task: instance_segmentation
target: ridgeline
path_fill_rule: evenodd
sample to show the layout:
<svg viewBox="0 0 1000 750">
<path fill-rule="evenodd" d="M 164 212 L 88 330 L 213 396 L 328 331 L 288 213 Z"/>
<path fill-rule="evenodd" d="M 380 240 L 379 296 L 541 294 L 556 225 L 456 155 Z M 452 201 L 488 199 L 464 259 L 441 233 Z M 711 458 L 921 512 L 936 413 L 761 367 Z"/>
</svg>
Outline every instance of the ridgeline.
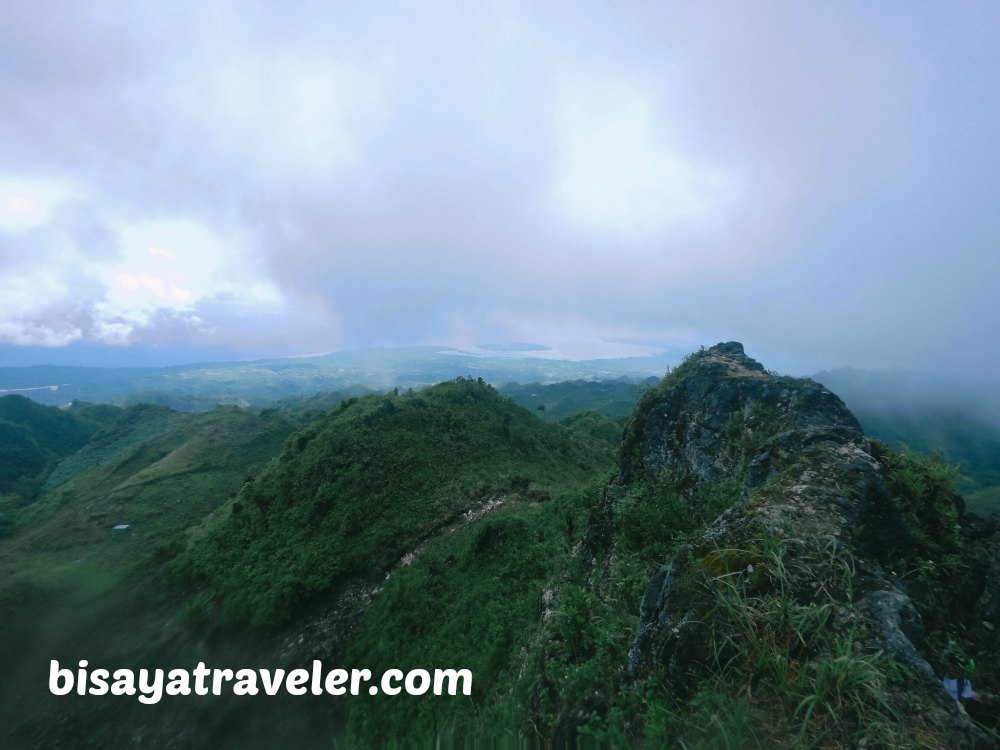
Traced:
<svg viewBox="0 0 1000 750">
<path fill-rule="evenodd" d="M 954 489 L 955 471 L 931 456 L 894 450 L 868 437 L 840 399 L 817 382 L 772 374 L 731 341 L 696 353 L 641 395 L 622 432 L 620 397 L 629 384 L 579 390 L 604 412 L 572 413 L 572 385 L 511 393 L 527 410 L 478 379 L 461 378 L 412 392 L 346 398 L 321 414 L 225 408 L 194 417 L 158 407 L 133 407 L 113 416 L 73 454 L 46 447 L 41 497 L 20 511 L 5 548 L 37 562 L 19 577 L 19 591 L 43 590 L 48 570 L 32 545 L 48 539 L 50 557 L 60 529 L 88 527 L 86 512 L 119 512 L 130 488 L 141 488 L 140 527 L 163 523 L 166 538 L 139 537 L 156 552 L 125 559 L 108 540 L 76 536 L 95 550 L 58 552 L 60 576 L 90 554 L 104 566 L 108 583 L 81 594 L 94 620 L 151 636 L 145 649 L 136 639 L 104 649 L 91 637 L 89 659 L 181 664 L 201 659 L 219 665 L 300 667 L 315 659 L 350 668 L 471 668 L 475 678 L 472 697 L 459 699 L 395 696 L 169 699 L 153 707 L 93 698 L 53 700 L 39 694 L 45 683 L 37 668 L 10 654 L 30 716 L 5 716 L 12 746 L 255 747 L 342 743 L 353 746 L 464 741 L 469 738 L 569 746 L 741 748 L 984 748 L 996 746 L 1000 677 L 995 631 L 1000 627 L 1000 534 L 996 522 L 967 513 Z M 942 678 L 971 680 L 978 698 L 962 705 L 947 693 Z M 176 515 L 157 505 L 195 493 Z M 34 604 L 22 602 L 19 622 L 28 628 Z"/>
</svg>

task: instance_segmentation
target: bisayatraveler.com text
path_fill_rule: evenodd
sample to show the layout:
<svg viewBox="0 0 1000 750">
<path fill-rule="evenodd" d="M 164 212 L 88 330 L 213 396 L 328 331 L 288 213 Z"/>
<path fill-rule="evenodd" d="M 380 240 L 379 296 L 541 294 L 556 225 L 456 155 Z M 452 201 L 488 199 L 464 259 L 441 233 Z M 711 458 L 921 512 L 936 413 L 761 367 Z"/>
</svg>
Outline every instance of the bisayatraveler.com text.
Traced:
<svg viewBox="0 0 1000 750">
<path fill-rule="evenodd" d="M 375 679 L 369 669 L 324 669 L 321 661 L 313 660 L 310 669 L 301 668 L 293 669 L 209 668 L 201 661 L 192 669 L 178 668 L 166 669 L 90 668 L 88 660 L 80 660 L 75 668 L 61 667 L 57 660 L 50 660 L 49 689 L 53 695 L 134 696 L 144 704 L 156 704 L 165 696 L 198 696 L 230 694 L 240 696 L 263 694 L 273 696 L 283 693 L 295 696 L 313 695 L 354 696 L 366 693 L 370 695 L 472 695 L 472 672 L 467 669 L 414 669 L 404 672 L 398 669 L 387 669 Z"/>
</svg>

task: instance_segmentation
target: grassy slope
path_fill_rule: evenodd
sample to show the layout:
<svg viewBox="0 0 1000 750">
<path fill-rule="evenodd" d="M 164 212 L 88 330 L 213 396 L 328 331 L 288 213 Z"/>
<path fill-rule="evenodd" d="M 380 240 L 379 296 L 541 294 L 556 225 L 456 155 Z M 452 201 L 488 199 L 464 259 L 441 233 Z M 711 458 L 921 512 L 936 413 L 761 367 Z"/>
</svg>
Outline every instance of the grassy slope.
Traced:
<svg viewBox="0 0 1000 750">
<path fill-rule="evenodd" d="M 8 422 L 21 425 L 28 429 L 39 446 L 58 456 L 67 455 L 82 446 L 99 426 L 117 411 L 113 406 L 110 411 L 83 404 L 65 410 L 40 405 L 29 399 L 18 395 L 8 395 L 0 398 L 0 418 Z"/>
<path fill-rule="evenodd" d="M 598 482 L 561 493 L 547 504 L 515 502 L 453 533 L 436 538 L 416 563 L 395 571 L 357 625 L 348 656 L 350 665 L 380 671 L 391 668 L 468 668 L 475 675 L 471 698 L 448 699 L 360 697 L 349 706 L 349 737 L 363 745 L 378 744 L 400 737 L 422 738 L 509 735 L 527 728 L 525 709 L 534 685 L 519 681 L 529 647 L 542 633 L 543 614 L 551 603 L 553 588 L 575 564 L 574 549 L 591 503 L 601 494 Z"/>
<path fill-rule="evenodd" d="M 607 716 L 615 690 L 621 685 L 629 645 L 638 624 L 639 601 L 650 578 L 673 545 L 697 531 L 735 500 L 737 487 L 725 486 L 692 502 L 683 500 L 666 485 L 636 485 L 617 499 L 623 516 L 614 531 L 618 552 L 599 598 L 587 589 L 587 575 L 576 548 L 592 508 L 599 504 L 610 475 L 604 474 L 587 485 L 568 490 L 544 505 L 515 504 L 434 541 L 414 564 L 394 572 L 356 628 L 349 655 L 351 665 L 373 669 L 446 667 L 471 669 L 475 677 L 472 699 L 448 699 L 360 697 L 350 705 L 349 737 L 363 746 L 376 745 L 401 737 L 420 738 L 502 737 L 529 742 L 551 737 L 560 714 L 569 711 L 586 718 L 598 732 L 608 732 L 617 719 Z"/>
<path fill-rule="evenodd" d="M 254 623 L 290 633 L 312 600 L 351 578 L 367 579 L 381 589 L 354 629 L 347 665 L 371 668 L 470 667 L 477 678 L 472 699 L 357 698 L 348 703 L 350 739 L 365 745 L 392 738 L 485 735 L 503 730 L 529 738 L 534 725 L 550 736 L 568 714 L 582 731 L 607 741 L 642 740 L 642 723 L 625 726 L 625 718 L 643 716 L 651 746 L 662 744 L 663 733 L 709 747 L 742 739 L 717 732 L 712 721 L 735 722 L 742 704 L 710 691 L 680 712 L 667 706 L 663 693 L 626 692 L 622 680 L 627 651 L 638 620 L 638 602 L 653 570 L 736 498 L 738 485 L 712 487 L 692 505 L 664 481 L 616 488 L 613 556 L 590 581 L 575 550 L 590 510 L 600 502 L 621 431 L 613 421 L 592 413 L 549 425 L 480 383 L 461 379 L 404 395 L 370 396 L 346 403 L 292 437 L 278 460 L 257 472 L 292 427 L 273 410 L 257 416 L 234 409 L 183 416 L 155 406 L 126 410 L 118 423 L 60 466 L 49 479 L 50 492 L 22 520 L 14 537 L 0 544 L 0 601 L 10 614 L 0 628 L 0 642 L 24 648 L 26 632 L 39 659 L 62 651 L 79 657 L 84 643 L 107 649 L 119 664 L 133 661 L 177 619 L 177 608 L 164 605 L 154 555 L 177 531 L 196 526 L 173 569 L 198 590 L 197 604 L 204 615 L 223 613 L 230 624 Z M 215 718 L 204 715 L 212 700 L 141 710 L 136 716 L 175 710 L 177 725 L 205 730 Z M 330 726 L 304 728 L 296 740 L 313 745 L 330 739 Z M 486 500 L 504 500 L 495 510 L 467 523 L 462 514 Z M 7 665 L 8 685 L 40 678 Z M 195 739 L 223 741 L 234 737 L 224 725 Z M 243 643 L 232 654 L 252 666 L 258 652 Z M 101 723 L 95 736 L 115 739 L 115 729 Z M 134 523 L 131 532 L 113 534 L 111 523 Z M 397 566 L 404 553 L 419 552 L 411 565 Z M 306 724 L 301 710 L 282 724 Z M 172 637 L 192 641 L 192 633 L 178 629 Z M 43 709 L 35 708 L 40 726 L 48 719 Z M 115 641 L 101 646 L 101 628 Z"/>
<path fill-rule="evenodd" d="M 280 449 L 293 424 L 279 414 L 264 418 L 232 407 L 199 414 L 180 414 L 158 407 L 135 407 L 124 411 L 118 419 L 53 474 L 62 478 L 60 485 L 20 512 L 13 533 L 0 544 L 0 664 L 9 700 L 0 702 L 0 724 L 15 726 L 24 718 L 42 731 L 57 731 L 51 721 L 53 708 L 42 690 L 49 658 L 106 660 L 113 653 L 121 664 L 145 657 L 171 617 L 170 609 L 150 610 L 151 603 L 162 604 L 162 585 L 158 572 L 160 560 L 174 535 L 200 520 L 240 488 L 246 479 Z M 112 531 L 116 523 L 131 523 L 128 531 Z"/>
<path fill-rule="evenodd" d="M 923 453 L 938 453 L 945 462 L 958 467 L 957 489 L 965 498 L 968 510 L 984 515 L 1000 514 L 1000 429 L 955 412 L 941 412 L 915 415 L 904 413 L 881 413 L 860 411 L 857 415 L 867 434 L 898 450 L 902 445 Z"/>
<path fill-rule="evenodd" d="M 436 531 L 460 519 L 466 510 L 512 495 L 540 500 L 586 480 L 597 469 L 610 467 L 612 457 L 607 445 L 583 433 L 543 422 L 480 382 L 458 379 L 416 393 L 366 397 L 351 401 L 294 436 L 280 458 L 239 494 L 228 516 L 198 534 L 176 567 L 182 578 L 201 586 L 205 614 L 219 614 L 224 622 L 274 626 L 288 621 L 308 601 L 354 577 L 378 580 L 403 556 Z"/>
<path fill-rule="evenodd" d="M 524 384 L 510 383 L 499 388 L 500 392 L 528 410 L 537 411 L 539 416 L 549 421 L 559 421 L 584 411 L 592 411 L 607 417 L 626 417 L 630 414 L 641 394 L 655 379 L 636 383 L 628 379 L 598 381 L 578 380 L 547 384 L 533 383 Z"/>
<path fill-rule="evenodd" d="M 123 664 L 187 663 L 195 653 L 216 663 L 257 663 L 266 648 L 249 634 L 233 632 L 202 647 L 180 617 L 181 609 L 162 592 L 161 563 L 174 554 L 173 533 L 193 525 L 196 530 L 179 566 L 204 584 L 201 602 L 222 603 L 232 620 L 265 622 L 255 604 L 288 606 L 282 613 L 301 617 L 310 594 L 335 584 L 337 573 L 381 581 L 405 551 L 425 552 L 412 566 L 396 568 L 363 624 L 351 658 L 369 669 L 398 664 L 396 649 L 412 649 L 410 658 L 434 666 L 449 652 L 460 663 L 474 666 L 486 687 L 515 662 L 517 647 L 537 631 L 542 584 L 564 567 L 583 526 L 592 493 L 580 488 L 595 473 L 606 475 L 613 467 L 618 428 L 599 415 L 582 415 L 575 427 L 547 424 L 479 382 L 449 382 L 415 394 L 363 398 L 346 404 L 290 438 L 282 454 L 227 505 L 223 501 L 242 485 L 255 460 L 279 452 L 280 440 L 257 440 L 287 422 L 274 410 L 256 416 L 232 408 L 191 416 L 152 406 L 128 408 L 118 422 L 53 472 L 50 492 L 22 519 L 19 531 L 0 550 L 0 594 L 13 609 L 0 637 L 32 654 L 0 653 L 12 685 L 43 685 L 37 666 L 51 657 Z M 119 719 L 147 736 L 171 737 L 198 727 L 198 737 L 227 742 L 237 736 L 267 747 L 267 732 L 294 732 L 295 742 L 327 742 L 335 729 L 323 715 L 295 702 L 296 719 L 265 727 L 253 723 L 255 715 L 274 717 L 276 702 L 250 712 L 211 700 L 168 703 L 152 709 L 129 704 L 60 702 L 54 724 L 52 702 L 22 700 L 13 710 L 30 716 L 19 736 L 57 745 L 87 735 L 98 743 L 122 741 Z M 369 712 L 367 704 L 355 711 L 359 737 L 370 716 L 385 727 L 389 717 L 416 716 L 413 705 Z M 418 613 L 449 628 L 412 628 L 393 619 Z M 444 564 L 450 568 L 440 587 L 425 589 L 419 576 Z M 462 512 L 485 501 L 502 501 L 498 508 L 471 523 Z M 111 532 L 111 524 L 133 523 L 128 532 Z M 448 602 L 434 602 L 434 591 L 449 591 Z M 292 620 L 282 632 L 294 634 L 298 623 Z M 25 650 L 24 633 L 36 633 Z M 408 592 L 424 597 L 407 604 Z"/>
<path fill-rule="evenodd" d="M 5 504 L 8 512 L 14 507 L 34 498 L 40 487 L 59 460 L 82 447 L 99 429 L 117 416 L 119 409 L 105 405 L 75 404 L 66 409 L 44 406 L 19 395 L 0 396 L 0 493 L 11 493 L 17 497 L 8 497 Z"/>
<path fill-rule="evenodd" d="M 283 417 L 267 419 L 231 407 L 198 414 L 182 414 L 158 407 L 135 407 L 124 412 L 113 425 L 76 454 L 66 459 L 53 473 L 54 488 L 19 514 L 12 537 L 3 544 L 1 562 L 14 559 L 18 570 L 25 570 L 23 552 L 30 551 L 32 561 L 47 569 L 54 561 L 75 564 L 80 558 L 94 564 L 118 565 L 122 560 L 134 560 L 138 552 L 170 540 L 172 535 L 196 522 L 222 502 L 277 451 L 292 427 Z M 113 525 L 130 524 L 128 531 L 112 534 Z"/>
</svg>

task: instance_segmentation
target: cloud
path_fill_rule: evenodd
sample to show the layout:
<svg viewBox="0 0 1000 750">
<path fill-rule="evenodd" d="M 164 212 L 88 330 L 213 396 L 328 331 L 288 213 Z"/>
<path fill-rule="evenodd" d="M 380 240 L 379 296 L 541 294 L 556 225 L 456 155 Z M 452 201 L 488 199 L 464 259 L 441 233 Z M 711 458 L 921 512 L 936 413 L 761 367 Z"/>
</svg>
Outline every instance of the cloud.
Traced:
<svg viewBox="0 0 1000 750">
<path fill-rule="evenodd" d="M 54 211 L 68 200 L 79 192 L 79 187 L 69 180 L 64 179 L 11 177 L 0 177 L 0 231 L 12 234 L 22 234 L 46 225 L 52 221 Z"/>
<path fill-rule="evenodd" d="M 817 367 L 849 363 L 936 366 L 943 360 L 1000 363 L 1000 346 L 990 328 L 998 316 L 996 244 L 1000 221 L 990 201 L 1000 190 L 1000 95 L 993 71 L 1000 56 L 989 32 L 1000 18 L 995 4 L 969 4 L 961 15 L 927 5 L 900 15 L 893 6 L 847 3 L 818 7 L 795 5 L 492 5 L 302 4 L 295 13 L 266 3 L 80 3 L 44 15 L 18 4 L 4 10 L 0 49 L 19 64 L 0 66 L 0 94 L 8 104 L 0 132 L 0 340 L 22 343 L 192 344 L 272 354 L 381 344 L 534 341 L 604 351 L 607 340 L 685 342 L 735 337 Z"/>
<path fill-rule="evenodd" d="M 565 83 L 557 98 L 553 139 L 556 163 L 549 196 L 555 215 L 583 234 L 607 234 L 614 242 L 635 243 L 663 237 L 676 227 L 724 224 L 733 205 L 739 201 L 743 182 L 735 170 L 727 170 L 692 156 L 670 142 L 670 133 L 656 113 L 649 95 L 613 81 L 604 81 L 598 76 Z"/>
<path fill-rule="evenodd" d="M 148 249 L 149 257 L 169 261 L 176 260 L 176 255 L 170 251 L 154 245 L 151 245 Z"/>
<path fill-rule="evenodd" d="M 186 320 L 185 334 L 204 325 L 198 310 L 209 301 L 254 308 L 259 314 L 283 308 L 281 292 L 261 275 L 258 261 L 248 240 L 237 233 L 227 236 L 189 219 L 162 219 L 128 222 L 117 217 L 99 216 L 95 212 L 92 218 L 108 246 L 101 254 L 88 247 L 96 230 L 92 227 L 86 232 L 50 218 L 48 222 L 13 233 L 0 234 L 0 244 L 10 271 L 0 278 L 0 338 L 16 343 L 61 346 L 83 339 L 119 345 L 142 341 L 154 325 L 162 326 L 167 318 Z M 45 210 L 54 216 L 60 213 L 61 205 L 55 202 Z"/>
</svg>

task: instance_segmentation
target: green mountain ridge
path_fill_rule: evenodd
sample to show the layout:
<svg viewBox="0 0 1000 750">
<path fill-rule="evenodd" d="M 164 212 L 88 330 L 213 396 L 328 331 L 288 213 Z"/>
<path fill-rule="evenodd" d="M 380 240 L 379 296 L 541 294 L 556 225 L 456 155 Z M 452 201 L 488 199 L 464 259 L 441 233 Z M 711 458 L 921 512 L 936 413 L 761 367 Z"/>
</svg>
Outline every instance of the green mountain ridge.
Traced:
<svg viewBox="0 0 1000 750">
<path fill-rule="evenodd" d="M 166 606 L 160 566 L 175 537 L 213 511 L 278 451 L 295 424 L 281 416 L 262 417 L 232 407 L 199 414 L 183 414 L 157 407 L 133 407 L 122 411 L 81 450 L 64 460 L 51 475 L 56 485 L 28 506 L 18 509 L 9 537 L 0 542 L 0 603 L 6 616 L 0 622 L 0 665 L 6 677 L 10 701 L 0 701 L 0 719 L 6 727 L 33 727 L 31 744 L 74 743 L 55 729 L 50 717 L 61 709 L 44 691 L 48 658 L 80 659 L 80 653 L 124 659 L 148 658 L 151 647 L 171 618 L 176 601 Z M 28 740 L 14 736 L 14 748 Z M 157 606 L 154 618 L 143 608 Z"/>
<path fill-rule="evenodd" d="M 970 510 L 984 515 L 1000 513 L 1000 425 L 988 399 L 978 391 L 959 388 L 953 383 L 938 378 L 909 376 L 891 373 L 873 373 L 852 369 L 818 373 L 815 378 L 839 394 L 858 417 L 869 436 L 876 437 L 894 448 L 906 447 L 921 452 L 939 454 L 945 462 L 958 467 L 957 487 Z"/>
<path fill-rule="evenodd" d="M 193 577 L 204 581 L 221 605 L 222 618 L 268 624 L 288 620 L 299 600 L 309 598 L 343 577 L 362 575 L 378 578 L 431 530 L 447 525 L 487 497 L 545 498 L 558 486 L 587 478 L 595 466 L 611 467 L 611 452 L 585 434 L 577 433 L 575 444 L 567 427 L 544 424 L 480 381 L 458 380 L 434 386 L 418 393 L 355 398 L 296 434 L 277 460 L 235 499 L 229 520 L 197 542 L 179 564 Z M 279 559 L 286 576 L 276 581 L 271 573 Z"/>
<path fill-rule="evenodd" d="M 62 460 L 87 444 L 91 438 L 116 417 L 119 411 L 116 407 L 104 405 L 78 404 L 63 410 L 44 406 L 19 395 L 0 396 L 0 538 L 9 531 L 16 509 L 37 496 L 51 473 Z"/>
<path fill-rule="evenodd" d="M 999 626 L 1000 532 L 995 523 L 962 513 L 947 466 L 870 441 L 838 398 L 814 382 L 771 375 L 732 342 L 696 353 L 652 387 L 625 381 L 514 384 L 497 389 L 476 378 L 460 378 L 415 391 L 291 398 L 258 412 L 231 406 L 189 414 L 147 404 L 118 411 L 47 473 L 40 497 L 16 510 L 8 538 L 0 540 L 0 598 L 8 615 L 0 626 L 0 664 L 12 689 L 0 702 L 0 736 L 9 747 L 250 747 L 340 745 L 362 747 L 485 739 L 522 744 L 723 747 L 988 747 L 998 722 L 996 653 L 990 633 Z M 385 697 L 176 698 L 146 707 L 133 700 L 46 696 L 47 658 L 122 666 L 194 665 L 296 668 L 319 658 L 329 668 L 470 668 L 476 677 L 471 698 Z M 937 680 L 973 665 L 981 702 L 970 707 L 975 723 L 947 698 Z"/>
</svg>

